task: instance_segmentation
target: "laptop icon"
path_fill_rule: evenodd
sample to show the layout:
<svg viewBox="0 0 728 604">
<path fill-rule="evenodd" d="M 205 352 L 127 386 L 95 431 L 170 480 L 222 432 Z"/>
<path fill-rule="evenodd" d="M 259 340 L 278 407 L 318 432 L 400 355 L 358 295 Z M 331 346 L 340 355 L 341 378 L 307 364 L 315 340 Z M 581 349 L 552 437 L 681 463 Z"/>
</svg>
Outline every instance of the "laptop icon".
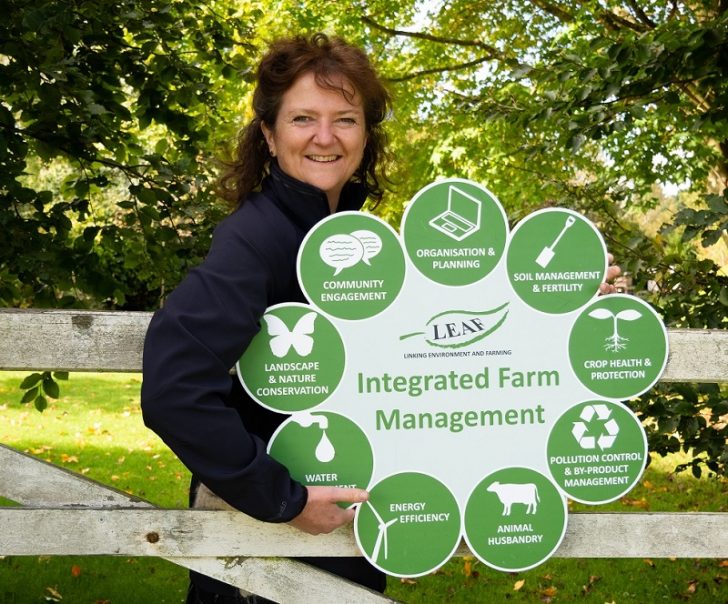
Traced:
<svg viewBox="0 0 728 604">
<path fill-rule="evenodd" d="M 461 241 L 480 229 L 481 201 L 454 186 L 448 186 L 448 201 L 447 210 L 430 220 L 429 225 L 456 241 Z"/>
</svg>

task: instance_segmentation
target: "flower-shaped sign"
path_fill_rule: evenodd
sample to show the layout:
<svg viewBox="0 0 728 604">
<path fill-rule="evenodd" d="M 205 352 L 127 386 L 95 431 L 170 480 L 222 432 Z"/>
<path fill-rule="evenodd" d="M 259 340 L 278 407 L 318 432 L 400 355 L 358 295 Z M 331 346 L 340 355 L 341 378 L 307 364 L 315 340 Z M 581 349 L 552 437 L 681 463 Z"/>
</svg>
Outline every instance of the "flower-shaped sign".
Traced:
<svg viewBox="0 0 728 604">
<path fill-rule="evenodd" d="M 362 213 L 338 213 L 319 223 L 305 238 L 298 255 L 298 280 L 310 304 L 282 304 L 267 309 L 261 330 L 237 365 L 239 376 L 248 393 L 263 406 L 290 415 L 270 440 L 269 452 L 306 485 L 356 486 L 370 490 L 370 499 L 356 510 L 354 529 L 361 552 L 374 565 L 392 576 L 415 577 L 433 571 L 453 554 L 462 536 L 479 560 L 496 569 L 515 571 L 534 567 L 549 558 L 559 546 L 567 525 L 566 497 L 589 504 L 609 503 L 627 493 L 640 478 L 647 456 L 646 438 L 640 423 L 622 401 L 647 391 L 658 379 L 667 361 L 667 334 L 660 318 L 648 304 L 628 295 L 596 296 L 607 269 L 606 249 L 600 233 L 584 216 L 566 209 L 545 209 L 525 217 L 510 234 L 506 215 L 497 199 L 481 185 L 458 178 L 433 183 L 416 194 L 406 209 L 399 234 L 378 218 Z"/>
</svg>

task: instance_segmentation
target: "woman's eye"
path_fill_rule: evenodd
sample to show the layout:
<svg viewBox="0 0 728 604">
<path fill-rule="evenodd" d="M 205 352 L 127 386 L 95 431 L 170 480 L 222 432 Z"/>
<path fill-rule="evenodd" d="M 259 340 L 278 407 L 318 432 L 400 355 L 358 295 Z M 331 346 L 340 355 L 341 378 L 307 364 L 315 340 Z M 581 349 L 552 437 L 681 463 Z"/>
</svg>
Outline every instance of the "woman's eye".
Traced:
<svg viewBox="0 0 728 604">
<path fill-rule="evenodd" d="M 306 123 L 311 120 L 310 116 L 308 116 L 304 115 L 294 116 L 293 121 L 295 123 Z"/>
<path fill-rule="evenodd" d="M 343 117 L 338 120 L 342 123 L 349 125 L 356 125 L 357 123 L 356 119 L 351 117 Z"/>
</svg>

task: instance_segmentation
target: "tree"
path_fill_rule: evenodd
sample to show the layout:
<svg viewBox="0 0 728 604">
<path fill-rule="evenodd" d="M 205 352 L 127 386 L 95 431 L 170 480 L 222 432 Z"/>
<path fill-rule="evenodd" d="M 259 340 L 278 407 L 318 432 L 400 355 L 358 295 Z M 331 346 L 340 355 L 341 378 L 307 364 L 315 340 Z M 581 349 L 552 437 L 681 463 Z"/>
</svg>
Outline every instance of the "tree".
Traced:
<svg viewBox="0 0 728 604">
<path fill-rule="evenodd" d="M 5 240 L 0 249 L 0 301 L 7 306 L 106 306 L 137 309 L 154 308 L 168 286 L 174 284 L 190 265 L 198 262 L 206 248 L 211 229 L 222 209 L 210 192 L 212 144 L 225 132 L 230 133 L 232 107 L 222 106 L 223 93 L 249 76 L 246 20 L 222 3 L 113 0 L 87 0 L 70 3 L 57 0 L 7 1 L 0 33 L 0 224 Z M 38 171 L 50 167 L 61 179 L 42 184 Z"/>
</svg>

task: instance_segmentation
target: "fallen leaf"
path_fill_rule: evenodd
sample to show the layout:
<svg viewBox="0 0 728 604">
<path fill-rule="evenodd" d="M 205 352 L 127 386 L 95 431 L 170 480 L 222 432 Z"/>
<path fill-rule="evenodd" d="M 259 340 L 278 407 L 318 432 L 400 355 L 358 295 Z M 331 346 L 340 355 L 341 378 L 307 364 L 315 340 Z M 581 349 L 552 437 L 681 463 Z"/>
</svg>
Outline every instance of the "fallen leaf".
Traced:
<svg viewBox="0 0 728 604">
<path fill-rule="evenodd" d="M 470 577 L 472 574 L 472 559 L 468 556 L 467 556 L 463 558 L 463 573 L 466 577 Z"/>
<path fill-rule="evenodd" d="M 688 585 L 686 592 L 689 594 L 694 594 L 696 590 L 698 585 L 698 581 L 696 580 L 691 580 Z"/>
<path fill-rule="evenodd" d="M 403 584 L 413 585 L 417 584 L 417 581 L 407 578 L 401 578 L 400 581 Z"/>
<path fill-rule="evenodd" d="M 545 588 L 540 591 L 541 596 L 548 598 L 552 598 L 557 594 L 558 590 L 555 586 L 551 586 L 546 588 Z"/>
<path fill-rule="evenodd" d="M 73 577 L 79 577 L 81 574 L 81 567 L 77 565 L 72 565 L 71 569 L 71 573 Z"/>
<path fill-rule="evenodd" d="M 654 562 L 650 559 L 643 559 L 643 562 L 647 565 L 653 568 L 655 567 L 655 566 Z"/>
<path fill-rule="evenodd" d="M 518 591 L 521 590 L 525 583 L 525 579 L 521 579 L 521 580 L 515 582 L 513 588 L 514 591 Z"/>
<path fill-rule="evenodd" d="M 590 575 L 587 584 L 582 586 L 582 593 L 587 595 L 590 591 L 593 585 L 601 579 L 601 578 L 602 577 L 594 575 Z"/>
<path fill-rule="evenodd" d="M 52 587 L 46 587 L 46 592 L 49 594 L 45 597 L 46 601 L 59 602 L 62 600 L 62 595 L 58 592 L 56 588 Z"/>
<path fill-rule="evenodd" d="M 649 502 L 644 497 L 639 499 L 632 499 L 624 497 L 620 501 L 625 505 L 645 509 L 649 509 Z"/>
<path fill-rule="evenodd" d="M 650 490 L 653 488 L 653 484 L 649 481 L 648 480 L 644 480 L 642 483 L 642 484 L 646 489 Z"/>
<path fill-rule="evenodd" d="M 728 567 L 728 560 L 723 560 L 719 562 L 719 567 Z"/>
</svg>

